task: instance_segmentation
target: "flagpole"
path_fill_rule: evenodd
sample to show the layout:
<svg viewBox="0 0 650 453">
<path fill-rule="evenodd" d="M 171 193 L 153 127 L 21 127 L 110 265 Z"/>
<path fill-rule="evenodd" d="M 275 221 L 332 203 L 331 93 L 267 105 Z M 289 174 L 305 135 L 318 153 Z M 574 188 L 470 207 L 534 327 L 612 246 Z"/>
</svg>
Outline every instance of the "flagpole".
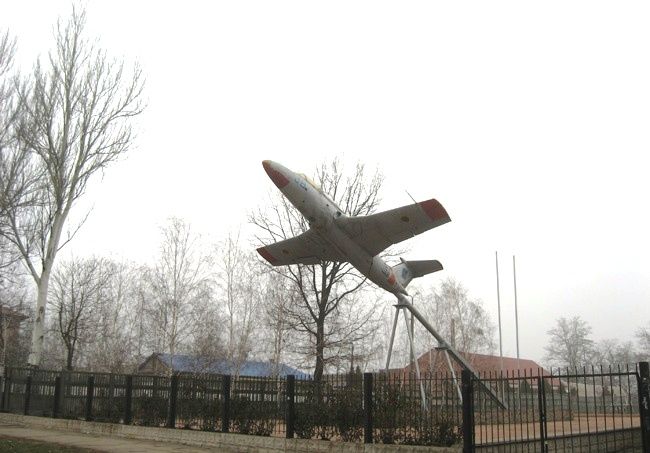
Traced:
<svg viewBox="0 0 650 453">
<path fill-rule="evenodd" d="M 517 295 L 516 272 L 515 256 L 513 254 L 513 272 L 514 294 L 515 311 L 516 339 L 516 343 L 517 363 L 517 367 L 519 370 L 520 351 L 519 346 L 519 341 L 518 318 L 518 310 Z"/>
<path fill-rule="evenodd" d="M 501 317 L 500 294 L 499 279 L 498 256 L 498 252 L 495 251 L 496 269 L 497 296 L 498 308 L 498 317 L 499 339 L 500 365 L 500 370 L 503 375 L 503 360 L 502 337 L 502 330 Z"/>
</svg>

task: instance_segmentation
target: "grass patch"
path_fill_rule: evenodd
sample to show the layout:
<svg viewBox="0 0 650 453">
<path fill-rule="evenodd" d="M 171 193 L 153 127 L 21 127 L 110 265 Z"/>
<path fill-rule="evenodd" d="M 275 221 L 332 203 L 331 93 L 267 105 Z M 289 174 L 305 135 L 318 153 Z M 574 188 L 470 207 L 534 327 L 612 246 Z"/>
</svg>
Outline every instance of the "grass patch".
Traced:
<svg viewBox="0 0 650 453">
<path fill-rule="evenodd" d="M 88 449 L 43 442 L 18 438 L 0 436 L 0 452 L 7 453 L 97 453 L 97 450 Z"/>
</svg>

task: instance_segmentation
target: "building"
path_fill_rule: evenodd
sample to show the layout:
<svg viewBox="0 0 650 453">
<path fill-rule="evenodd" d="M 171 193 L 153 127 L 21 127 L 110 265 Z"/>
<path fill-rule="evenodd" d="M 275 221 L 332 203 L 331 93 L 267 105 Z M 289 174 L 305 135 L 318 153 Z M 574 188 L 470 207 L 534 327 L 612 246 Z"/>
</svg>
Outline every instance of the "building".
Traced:
<svg viewBox="0 0 650 453">
<path fill-rule="evenodd" d="M 164 353 L 152 353 L 138 368 L 138 372 L 144 374 L 166 375 L 172 372 L 179 373 L 196 373 L 211 374 L 232 375 L 236 374 L 236 367 L 234 363 L 224 359 L 216 360 L 212 360 L 196 356 L 181 354 L 175 354 L 172 360 L 172 355 Z M 256 377 L 267 377 L 277 375 L 283 377 L 288 375 L 305 376 L 306 374 L 299 370 L 284 364 L 280 364 L 276 367 L 271 362 L 251 361 L 246 361 L 240 366 L 239 376 Z"/>
<path fill-rule="evenodd" d="M 502 376 L 506 378 L 513 378 L 510 382 L 510 388 L 517 389 L 524 382 L 533 389 L 537 389 L 537 379 L 538 375 L 550 377 L 544 380 L 552 386 L 553 390 L 559 390 L 563 385 L 559 379 L 551 376 L 549 372 L 536 362 L 530 359 L 507 357 L 501 357 L 493 355 L 473 353 L 458 352 L 474 369 L 482 378 L 496 378 Z M 440 374 L 451 373 L 445 352 L 446 351 L 434 348 L 421 355 L 418 359 L 418 365 L 421 373 L 427 373 Z M 415 364 L 411 363 L 402 369 L 393 369 L 389 371 L 390 375 L 399 375 L 406 377 L 416 372 Z M 458 379 L 460 379 L 461 368 L 449 355 L 449 361 Z"/>
</svg>

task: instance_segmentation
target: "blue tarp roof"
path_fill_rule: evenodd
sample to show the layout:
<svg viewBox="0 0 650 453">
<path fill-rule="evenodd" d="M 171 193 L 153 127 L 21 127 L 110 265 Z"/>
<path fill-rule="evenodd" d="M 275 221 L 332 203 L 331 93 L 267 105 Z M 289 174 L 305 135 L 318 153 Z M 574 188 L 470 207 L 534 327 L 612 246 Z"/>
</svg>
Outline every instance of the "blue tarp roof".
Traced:
<svg viewBox="0 0 650 453">
<path fill-rule="evenodd" d="M 225 359 L 221 360 L 209 360 L 205 358 L 195 356 L 180 354 L 175 354 L 172 362 L 172 355 L 164 353 L 157 353 L 156 355 L 166 366 L 170 367 L 173 362 L 173 371 L 178 372 L 198 372 L 229 375 L 233 375 L 235 371 L 235 367 L 233 363 Z M 273 364 L 269 362 L 253 361 L 246 361 L 242 364 L 239 375 L 241 376 L 260 377 L 267 377 L 272 375 L 273 368 Z M 306 373 L 291 367 L 284 364 L 279 364 L 279 376 L 293 375 L 305 377 Z"/>
</svg>

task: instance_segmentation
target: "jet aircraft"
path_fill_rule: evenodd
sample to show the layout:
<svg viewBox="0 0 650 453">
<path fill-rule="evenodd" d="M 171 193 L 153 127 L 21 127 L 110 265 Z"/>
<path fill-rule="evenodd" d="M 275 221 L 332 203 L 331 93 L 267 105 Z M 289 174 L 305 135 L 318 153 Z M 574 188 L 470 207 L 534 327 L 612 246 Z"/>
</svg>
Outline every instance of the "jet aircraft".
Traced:
<svg viewBox="0 0 650 453">
<path fill-rule="evenodd" d="M 348 262 L 371 281 L 380 287 L 396 295 L 408 295 L 406 287 L 412 279 L 441 270 L 442 266 L 438 260 L 412 261 L 403 260 L 398 264 L 390 268 L 379 254 L 392 245 L 451 221 L 445 209 L 437 200 L 433 199 L 366 216 L 349 216 L 318 186 L 303 174 L 296 173 L 273 161 L 265 160 L 262 165 L 271 180 L 308 221 L 310 229 L 295 237 L 258 248 L 258 253 L 274 266 L 297 264 L 315 264 L 321 261 L 335 261 Z"/>
<path fill-rule="evenodd" d="M 297 264 L 316 264 L 322 261 L 344 261 L 350 263 L 372 282 L 395 295 L 398 301 L 386 366 L 388 370 L 398 315 L 400 308 L 407 308 L 438 341 L 440 348 L 452 356 L 461 366 L 470 371 L 486 392 L 503 408 L 508 408 L 492 387 L 483 382 L 469 363 L 448 343 L 407 299 L 406 287 L 412 279 L 441 270 L 442 266 L 437 260 L 415 261 L 402 261 L 390 268 L 378 254 L 392 245 L 451 221 L 445 209 L 437 200 L 433 199 L 366 216 L 349 216 L 320 188 L 303 174 L 296 173 L 273 161 L 265 160 L 262 165 L 271 180 L 308 221 L 310 228 L 298 236 L 258 248 L 258 253 L 274 266 Z M 422 401 L 424 405 L 424 388 L 421 382 Z M 413 342 L 409 333 L 409 341 L 413 349 Z"/>
</svg>

